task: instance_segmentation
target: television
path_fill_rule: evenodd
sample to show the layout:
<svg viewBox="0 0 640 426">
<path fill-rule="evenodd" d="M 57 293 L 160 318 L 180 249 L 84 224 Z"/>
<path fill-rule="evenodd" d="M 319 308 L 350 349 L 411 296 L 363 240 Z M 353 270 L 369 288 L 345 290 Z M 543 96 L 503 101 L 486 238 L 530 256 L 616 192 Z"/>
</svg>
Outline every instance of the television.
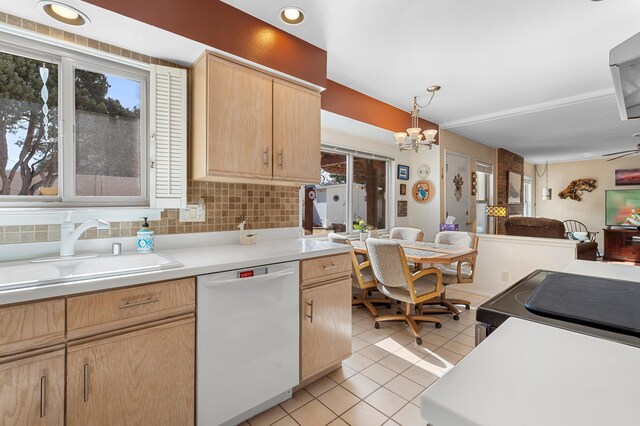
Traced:
<svg viewBox="0 0 640 426">
<path fill-rule="evenodd" d="M 640 189 L 629 189 L 625 190 L 609 190 L 605 191 L 605 200 L 606 226 L 613 226 L 636 227 L 640 228 Z"/>
</svg>

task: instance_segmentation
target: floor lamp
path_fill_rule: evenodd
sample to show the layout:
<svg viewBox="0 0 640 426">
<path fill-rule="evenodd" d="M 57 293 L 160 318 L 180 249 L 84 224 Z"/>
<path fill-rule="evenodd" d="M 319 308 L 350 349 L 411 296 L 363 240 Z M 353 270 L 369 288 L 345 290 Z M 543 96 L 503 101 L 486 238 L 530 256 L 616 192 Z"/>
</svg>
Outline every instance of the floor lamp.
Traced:
<svg viewBox="0 0 640 426">
<path fill-rule="evenodd" d="M 489 205 L 487 208 L 487 217 L 494 217 L 494 234 L 497 234 L 498 224 L 499 219 L 502 218 L 507 217 L 507 206 L 503 206 L 497 205 L 493 206 Z"/>
</svg>

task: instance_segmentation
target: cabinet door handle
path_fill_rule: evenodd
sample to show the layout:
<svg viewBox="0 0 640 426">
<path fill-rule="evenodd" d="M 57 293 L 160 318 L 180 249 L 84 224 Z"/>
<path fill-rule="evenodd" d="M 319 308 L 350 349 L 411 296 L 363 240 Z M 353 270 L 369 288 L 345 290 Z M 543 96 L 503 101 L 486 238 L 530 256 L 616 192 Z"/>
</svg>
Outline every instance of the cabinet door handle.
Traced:
<svg viewBox="0 0 640 426">
<path fill-rule="evenodd" d="M 83 370 L 84 375 L 83 380 L 83 400 L 85 403 L 88 402 L 89 396 L 89 365 L 84 363 Z"/>
<path fill-rule="evenodd" d="M 46 415 L 46 376 L 42 376 L 40 380 L 40 418 L 44 418 Z"/>
<path fill-rule="evenodd" d="M 305 316 L 308 318 L 309 318 L 311 323 L 313 323 L 313 300 L 309 301 L 311 302 L 307 302 L 307 304 L 310 308 L 310 314 Z"/>
<path fill-rule="evenodd" d="M 322 268 L 326 271 L 334 270 L 335 269 L 339 267 L 336 265 L 332 264 L 330 265 L 325 266 Z"/>
<path fill-rule="evenodd" d="M 283 168 L 283 150 L 280 150 L 279 155 L 278 153 L 279 161 L 279 166 L 282 170 Z"/>
<path fill-rule="evenodd" d="M 267 147 L 264 152 L 264 161 L 263 163 L 265 167 L 268 167 L 269 165 L 269 148 Z"/>
<path fill-rule="evenodd" d="M 120 309 L 124 309 L 138 306 L 148 304 L 155 303 L 159 301 L 159 299 L 155 298 L 150 298 L 148 299 L 135 302 L 128 302 L 120 305 L 119 307 Z"/>
</svg>

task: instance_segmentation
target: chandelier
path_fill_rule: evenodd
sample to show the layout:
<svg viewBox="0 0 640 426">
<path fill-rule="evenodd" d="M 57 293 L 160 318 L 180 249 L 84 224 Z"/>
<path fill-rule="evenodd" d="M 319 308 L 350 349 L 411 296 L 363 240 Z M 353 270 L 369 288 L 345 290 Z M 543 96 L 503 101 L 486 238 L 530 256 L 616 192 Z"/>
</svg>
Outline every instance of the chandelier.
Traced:
<svg viewBox="0 0 640 426">
<path fill-rule="evenodd" d="M 420 108 L 425 108 L 430 105 L 436 92 L 440 90 L 442 86 L 435 85 L 429 86 L 426 90 L 430 95 L 428 102 L 424 105 L 420 105 L 417 100 L 417 95 L 413 100 L 413 107 L 411 111 L 411 128 L 409 128 L 404 132 L 393 133 L 400 151 L 410 150 L 412 149 L 417 152 L 426 148 L 432 149 L 432 145 L 435 141 L 435 137 L 438 131 L 435 129 L 429 129 L 422 132 L 422 130 L 419 126 L 419 118 Z"/>
</svg>

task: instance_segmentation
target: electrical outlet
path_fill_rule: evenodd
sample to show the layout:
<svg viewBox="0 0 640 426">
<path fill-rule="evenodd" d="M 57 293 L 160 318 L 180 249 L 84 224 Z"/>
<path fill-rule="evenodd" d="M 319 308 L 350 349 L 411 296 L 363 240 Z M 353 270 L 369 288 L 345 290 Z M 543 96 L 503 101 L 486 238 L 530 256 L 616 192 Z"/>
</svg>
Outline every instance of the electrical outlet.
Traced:
<svg viewBox="0 0 640 426">
<path fill-rule="evenodd" d="M 181 222 L 203 222 L 206 220 L 206 216 L 204 200 L 200 199 L 198 204 L 187 204 L 187 207 L 184 209 L 180 209 L 179 220 Z"/>
<path fill-rule="evenodd" d="M 506 282 L 508 282 L 508 271 L 501 271 L 500 273 L 501 281 Z"/>
</svg>

